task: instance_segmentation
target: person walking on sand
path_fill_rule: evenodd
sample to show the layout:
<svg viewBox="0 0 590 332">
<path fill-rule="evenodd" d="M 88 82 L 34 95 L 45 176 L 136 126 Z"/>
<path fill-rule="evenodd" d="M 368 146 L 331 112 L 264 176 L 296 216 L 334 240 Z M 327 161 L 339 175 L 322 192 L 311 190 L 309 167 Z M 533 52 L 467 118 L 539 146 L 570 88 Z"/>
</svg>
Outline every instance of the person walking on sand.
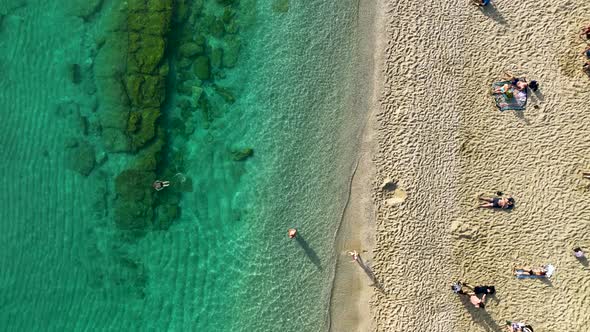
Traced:
<svg viewBox="0 0 590 332">
<path fill-rule="evenodd" d="M 580 247 L 577 247 L 573 249 L 574 255 L 576 258 L 581 259 L 585 258 L 585 254 L 581 249 Z"/>
<path fill-rule="evenodd" d="M 295 238 L 297 235 L 297 229 L 293 228 L 290 228 L 288 231 L 288 237 L 291 239 Z"/>
<path fill-rule="evenodd" d="M 352 261 L 350 262 L 359 262 L 360 254 L 355 250 L 351 251 L 348 252 L 348 253 L 351 257 L 352 255 Z"/>
<path fill-rule="evenodd" d="M 170 185 L 170 183 L 171 182 L 167 181 L 156 180 L 152 185 L 155 190 L 158 191 L 159 191 Z"/>
<path fill-rule="evenodd" d="M 481 194 L 478 199 L 486 202 L 479 205 L 479 208 L 490 208 L 509 209 L 513 209 L 515 201 L 513 197 L 509 195 L 507 196 L 502 196 L 500 192 L 498 192 L 499 197 L 483 197 Z"/>
</svg>

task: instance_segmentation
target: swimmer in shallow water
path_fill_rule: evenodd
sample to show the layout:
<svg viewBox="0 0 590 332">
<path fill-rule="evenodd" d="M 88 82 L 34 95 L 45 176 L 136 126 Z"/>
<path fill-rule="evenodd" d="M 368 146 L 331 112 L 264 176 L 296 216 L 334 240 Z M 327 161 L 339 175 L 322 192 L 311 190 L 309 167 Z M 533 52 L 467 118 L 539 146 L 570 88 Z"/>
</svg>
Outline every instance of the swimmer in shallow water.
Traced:
<svg viewBox="0 0 590 332">
<path fill-rule="evenodd" d="M 157 180 L 155 181 L 154 182 L 152 186 L 157 191 L 159 191 L 170 185 L 170 183 L 169 181 L 165 181 Z"/>
<path fill-rule="evenodd" d="M 298 229 L 292 228 L 288 230 L 288 235 L 290 239 L 292 239 L 296 237 L 297 235 L 297 230 Z"/>
</svg>

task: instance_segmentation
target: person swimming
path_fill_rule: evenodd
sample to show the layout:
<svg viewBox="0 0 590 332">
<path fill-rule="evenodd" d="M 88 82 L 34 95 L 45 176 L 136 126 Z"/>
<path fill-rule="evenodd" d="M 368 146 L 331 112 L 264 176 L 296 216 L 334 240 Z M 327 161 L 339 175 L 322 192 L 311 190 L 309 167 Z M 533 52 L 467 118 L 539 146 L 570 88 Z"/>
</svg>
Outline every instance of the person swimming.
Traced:
<svg viewBox="0 0 590 332">
<path fill-rule="evenodd" d="M 171 182 L 167 181 L 156 180 L 152 185 L 155 190 L 158 191 L 159 191 L 170 185 L 170 183 Z"/>
<path fill-rule="evenodd" d="M 288 237 L 291 239 L 295 238 L 297 235 L 297 229 L 293 228 L 290 228 L 288 231 Z"/>
</svg>

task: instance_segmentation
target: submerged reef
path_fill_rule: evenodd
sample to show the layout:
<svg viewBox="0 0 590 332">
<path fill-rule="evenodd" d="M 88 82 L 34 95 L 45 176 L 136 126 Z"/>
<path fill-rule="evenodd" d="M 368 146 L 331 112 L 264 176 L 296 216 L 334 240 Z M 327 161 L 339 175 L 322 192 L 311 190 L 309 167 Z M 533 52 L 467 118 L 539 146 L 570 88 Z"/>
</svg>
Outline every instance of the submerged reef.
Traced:
<svg viewBox="0 0 590 332">
<path fill-rule="evenodd" d="M 239 36 L 238 0 L 130 0 L 115 5 L 108 14 L 100 16 L 107 32 L 95 41 L 98 51 L 93 65 L 96 88 L 101 100 L 101 108 L 97 115 L 99 131 L 104 150 L 111 154 L 120 155 L 126 164 L 115 176 L 114 220 L 118 228 L 131 234 L 141 234 L 150 229 L 166 229 L 181 215 L 180 202 L 183 192 L 192 191 L 192 181 L 184 177 L 184 149 L 179 148 L 197 130 L 215 129 L 214 121 L 220 120 L 238 98 L 233 86 L 225 82 L 226 72 L 237 65 L 242 42 Z M 228 158 L 235 161 L 243 161 L 253 156 L 253 148 L 241 148 L 229 151 Z M 77 167 L 81 173 L 90 172 L 98 162 L 89 156 L 87 162 Z M 172 186 L 156 192 L 151 185 L 157 179 L 171 181 Z M 78 81 L 77 66 L 73 64 L 70 68 L 73 83 Z"/>
</svg>

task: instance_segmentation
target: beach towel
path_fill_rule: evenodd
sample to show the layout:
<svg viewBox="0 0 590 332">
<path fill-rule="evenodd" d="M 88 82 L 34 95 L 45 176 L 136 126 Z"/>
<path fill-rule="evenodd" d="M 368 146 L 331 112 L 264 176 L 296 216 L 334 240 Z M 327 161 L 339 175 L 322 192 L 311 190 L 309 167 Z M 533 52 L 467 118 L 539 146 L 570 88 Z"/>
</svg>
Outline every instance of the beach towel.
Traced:
<svg viewBox="0 0 590 332">
<path fill-rule="evenodd" d="M 513 95 L 510 97 L 505 93 L 493 93 L 497 105 L 500 111 L 511 110 L 524 110 L 526 106 L 527 100 L 527 89 L 522 90 L 518 90 L 510 81 L 503 81 L 499 82 L 496 82 L 492 84 L 493 91 L 500 87 L 504 86 L 506 84 L 510 86 L 508 90 Z"/>
</svg>

